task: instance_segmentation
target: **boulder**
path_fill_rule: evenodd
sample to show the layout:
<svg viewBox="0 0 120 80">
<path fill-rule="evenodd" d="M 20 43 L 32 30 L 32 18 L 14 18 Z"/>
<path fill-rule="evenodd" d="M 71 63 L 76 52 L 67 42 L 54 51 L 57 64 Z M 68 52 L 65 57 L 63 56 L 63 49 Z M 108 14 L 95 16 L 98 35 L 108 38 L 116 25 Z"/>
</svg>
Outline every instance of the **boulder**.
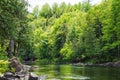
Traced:
<svg viewBox="0 0 120 80">
<path fill-rule="evenodd" d="M 30 71 L 31 70 L 31 66 L 27 65 L 23 65 L 23 69 L 27 71 Z"/>
<path fill-rule="evenodd" d="M 39 76 L 38 79 L 39 80 L 46 80 L 46 76 L 44 74 L 43 76 Z"/>
<path fill-rule="evenodd" d="M 10 72 L 5 72 L 4 75 L 4 77 L 9 78 L 14 77 L 14 74 Z"/>
<path fill-rule="evenodd" d="M 34 67 L 33 65 L 30 69 L 30 71 L 35 71 L 39 70 L 39 66 L 34 65 Z"/>
<path fill-rule="evenodd" d="M 0 80 L 2 80 L 2 76 L 0 74 Z"/>
<path fill-rule="evenodd" d="M 13 58 L 9 60 L 10 64 L 10 68 L 14 68 L 16 73 L 17 72 L 18 72 L 22 70 L 23 68 L 23 66 L 22 65 L 16 57 Z"/>
<path fill-rule="evenodd" d="M 0 80 L 10 80 L 4 77 L 0 77 Z"/>
<path fill-rule="evenodd" d="M 38 80 L 38 76 L 36 74 L 32 73 L 29 74 L 29 79 L 27 80 Z"/>
<path fill-rule="evenodd" d="M 10 72 L 5 72 L 3 78 L 2 76 L 0 80 L 13 80 L 14 78 L 14 74 Z"/>
<path fill-rule="evenodd" d="M 109 62 L 104 65 L 107 66 L 112 67 L 114 64 L 114 62 Z"/>
<path fill-rule="evenodd" d="M 115 62 L 114 67 L 120 67 L 120 61 L 116 61 L 118 62 Z"/>
</svg>

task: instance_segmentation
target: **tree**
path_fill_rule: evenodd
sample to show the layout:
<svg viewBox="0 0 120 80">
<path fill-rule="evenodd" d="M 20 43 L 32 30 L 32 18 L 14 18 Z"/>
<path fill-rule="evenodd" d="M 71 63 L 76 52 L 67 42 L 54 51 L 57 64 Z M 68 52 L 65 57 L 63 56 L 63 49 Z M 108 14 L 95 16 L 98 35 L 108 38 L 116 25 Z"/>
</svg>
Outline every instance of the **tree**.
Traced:
<svg viewBox="0 0 120 80">
<path fill-rule="evenodd" d="M 12 54 L 14 48 L 14 53 L 16 52 L 16 48 L 15 47 L 17 46 L 16 42 L 18 39 L 19 34 L 22 28 L 26 26 L 26 24 L 25 26 L 26 22 L 27 6 L 27 2 L 23 0 L 11 0 L 13 1 L 5 0 L 1 0 L 0 3 L 0 11 L 1 9 L 0 14 L 0 18 L 1 32 L 0 30 L 1 34 L 5 34 L 3 35 L 5 36 L 1 35 L 4 40 L 2 41 L 7 40 L 9 40 L 8 51 L 9 52 L 8 56 L 11 57 L 12 57 L 13 53 Z"/>
<path fill-rule="evenodd" d="M 58 4 L 56 3 L 55 2 L 52 6 L 52 15 L 56 18 L 58 15 L 57 11 L 58 9 Z"/>
<path fill-rule="evenodd" d="M 36 5 L 33 10 L 33 13 L 31 14 L 33 14 L 35 18 L 38 18 L 39 14 L 39 7 L 40 6 Z"/>
<path fill-rule="evenodd" d="M 39 15 L 46 18 L 50 18 L 51 16 L 51 9 L 49 4 L 47 3 L 43 5 L 40 11 Z"/>
<path fill-rule="evenodd" d="M 116 48 L 114 49 L 118 52 L 116 52 L 120 58 L 120 50 L 119 52 L 120 48 L 119 45 L 120 47 L 120 31 L 119 33 L 120 29 L 120 9 L 119 11 L 120 5 L 119 6 L 120 2 L 120 1 L 114 0 L 112 0 L 112 4 L 111 15 L 111 21 L 112 25 L 111 23 L 112 29 L 112 30 L 114 33 L 112 37 L 111 36 L 112 42 L 112 44 L 111 45 L 113 49 Z"/>
</svg>

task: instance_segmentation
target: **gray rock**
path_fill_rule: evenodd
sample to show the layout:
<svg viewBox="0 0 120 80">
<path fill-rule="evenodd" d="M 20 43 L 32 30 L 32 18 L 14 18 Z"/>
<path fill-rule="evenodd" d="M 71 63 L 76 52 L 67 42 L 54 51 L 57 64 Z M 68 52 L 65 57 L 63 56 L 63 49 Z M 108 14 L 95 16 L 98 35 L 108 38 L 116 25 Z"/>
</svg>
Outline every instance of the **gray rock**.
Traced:
<svg viewBox="0 0 120 80">
<path fill-rule="evenodd" d="M 14 76 L 14 74 L 10 72 L 5 72 L 4 75 L 4 77 L 9 78 L 13 78 Z"/>
<path fill-rule="evenodd" d="M 114 66 L 114 62 L 109 62 L 105 64 L 105 66 L 109 66 L 110 67 Z"/>
<path fill-rule="evenodd" d="M 13 58 L 9 60 L 10 64 L 10 67 L 15 69 L 15 72 L 18 72 L 22 70 L 23 68 L 23 66 L 22 65 L 16 57 Z"/>
<path fill-rule="evenodd" d="M 44 74 L 43 76 L 39 76 L 38 79 L 39 80 L 46 80 L 46 76 Z"/>
<path fill-rule="evenodd" d="M 32 73 L 30 73 L 29 78 L 28 80 L 38 80 L 38 76 L 36 74 Z"/>
<path fill-rule="evenodd" d="M 31 71 L 39 70 L 39 66 L 35 66 L 37 65 L 33 66 L 30 68 L 30 72 Z"/>
<path fill-rule="evenodd" d="M 10 80 L 4 77 L 0 77 L 0 80 Z"/>
<path fill-rule="evenodd" d="M 116 61 L 118 62 L 115 62 L 114 67 L 120 67 L 120 61 Z"/>
</svg>

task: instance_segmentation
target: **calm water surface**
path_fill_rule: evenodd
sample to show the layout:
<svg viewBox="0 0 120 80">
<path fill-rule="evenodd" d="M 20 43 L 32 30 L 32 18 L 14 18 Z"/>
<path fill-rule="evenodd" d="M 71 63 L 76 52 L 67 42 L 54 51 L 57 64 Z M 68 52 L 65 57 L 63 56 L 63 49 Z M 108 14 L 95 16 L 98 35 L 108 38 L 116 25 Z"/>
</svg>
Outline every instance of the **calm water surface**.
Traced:
<svg viewBox="0 0 120 80">
<path fill-rule="evenodd" d="M 120 68 L 100 67 L 83 67 L 71 65 L 40 65 L 40 69 L 37 71 L 35 72 L 40 75 L 45 75 L 47 76 L 47 80 L 120 80 Z"/>
</svg>

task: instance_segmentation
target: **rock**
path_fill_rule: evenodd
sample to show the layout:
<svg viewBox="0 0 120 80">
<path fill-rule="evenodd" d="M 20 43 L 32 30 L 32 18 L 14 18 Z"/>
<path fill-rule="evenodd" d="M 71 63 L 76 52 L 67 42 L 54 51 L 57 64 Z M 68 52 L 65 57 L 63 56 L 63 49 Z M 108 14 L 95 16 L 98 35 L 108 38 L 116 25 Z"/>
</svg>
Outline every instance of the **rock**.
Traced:
<svg viewBox="0 0 120 80">
<path fill-rule="evenodd" d="M 116 61 L 118 62 L 115 62 L 114 67 L 120 67 L 120 61 Z"/>
<path fill-rule="evenodd" d="M 0 73 L 0 80 L 45 80 L 45 76 L 37 76 L 36 74 L 32 73 L 29 74 L 30 69 L 32 68 L 34 70 L 38 70 L 39 68 L 39 66 L 31 66 L 33 67 L 26 65 L 22 65 L 16 57 L 13 58 L 9 60 L 10 64 L 9 66 L 10 68 L 14 68 L 15 70 L 14 74 L 10 72 L 8 72 L 4 73 L 4 75 L 3 77 Z"/>
<path fill-rule="evenodd" d="M 13 58 L 9 60 L 10 64 L 10 67 L 15 69 L 15 72 L 18 72 L 22 70 L 23 68 L 23 66 L 22 65 L 16 57 Z"/>
<path fill-rule="evenodd" d="M 114 66 L 114 62 L 109 62 L 105 64 L 105 66 L 109 66 L 110 67 Z"/>
<path fill-rule="evenodd" d="M 0 80 L 10 80 L 4 77 L 0 77 Z"/>
<path fill-rule="evenodd" d="M 29 74 L 29 79 L 27 80 L 46 80 L 46 76 L 45 75 L 41 76 L 37 76 L 36 74 L 32 73 Z"/>
<path fill-rule="evenodd" d="M 30 71 L 31 70 L 31 66 L 27 65 L 23 65 L 23 69 L 27 71 Z"/>
<path fill-rule="evenodd" d="M 24 68 L 31 68 L 31 66 L 27 65 L 23 65 Z"/>
<path fill-rule="evenodd" d="M 4 72 L 4 77 L 9 78 L 15 77 L 14 76 L 14 74 L 10 72 L 6 72 L 5 74 Z"/>
<path fill-rule="evenodd" d="M 38 80 L 46 80 L 46 76 L 44 75 L 45 76 L 40 76 L 39 75 Z"/>
<path fill-rule="evenodd" d="M 10 72 L 6 72 L 5 71 L 4 76 L 2 76 L 0 80 L 11 80 L 15 79 L 14 76 L 14 74 Z"/>
<path fill-rule="evenodd" d="M 37 65 L 33 66 L 30 68 L 30 71 L 39 70 L 39 66 L 35 66 Z"/>
<path fill-rule="evenodd" d="M 0 80 L 2 80 L 2 76 L 0 76 Z"/>
<path fill-rule="evenodd" d="M 20 79 L 20 75 L 16 75 L 14 76 L 16 79 Z"/>
<path fill-rule="evenodd" d="M 119 64 L 120 64 L 120 61 L 118 61 L 114 63 Z"/>
<path fill-rule="evenodd" d="M 36 74 L 32 73 L 30 73 L 29 78 L 28 80 L 38 80 L 38 76 Z"/>
<path fill-rule="evenodd" d="M 4 75 L 0 73 L 0 77 L 2 77 Z"/>
<path fill-rule="evenodd" d="M 96 66 L 104 67 L 106 65 L 104 64 L 96 64 Z"/>
</svg>

